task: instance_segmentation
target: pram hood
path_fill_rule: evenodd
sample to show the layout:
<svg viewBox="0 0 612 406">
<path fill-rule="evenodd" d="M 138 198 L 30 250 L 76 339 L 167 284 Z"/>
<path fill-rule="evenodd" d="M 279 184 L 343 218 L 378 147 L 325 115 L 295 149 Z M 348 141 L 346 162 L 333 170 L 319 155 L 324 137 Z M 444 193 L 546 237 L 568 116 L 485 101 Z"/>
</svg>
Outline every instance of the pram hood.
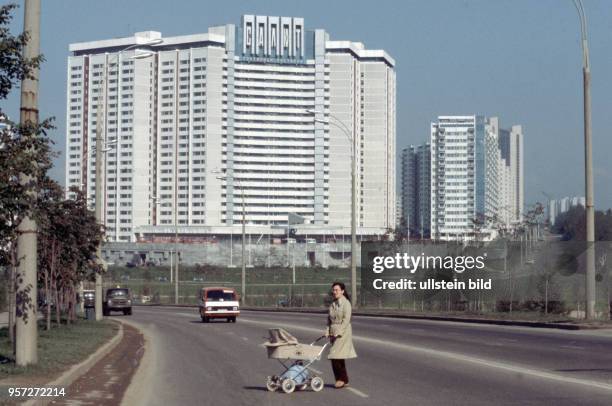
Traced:
<svg viewBox="0 0 612 406">
<path fill-rule="evenodd" d="M 293 336 L 285 330 L 281 328 L 275 328 L 273 329 L 269 329 L 269 339 L 263 345 L 267 347 L 277 347 L 287 345 L 298 345 L 298 340 Z"/>
</svg>

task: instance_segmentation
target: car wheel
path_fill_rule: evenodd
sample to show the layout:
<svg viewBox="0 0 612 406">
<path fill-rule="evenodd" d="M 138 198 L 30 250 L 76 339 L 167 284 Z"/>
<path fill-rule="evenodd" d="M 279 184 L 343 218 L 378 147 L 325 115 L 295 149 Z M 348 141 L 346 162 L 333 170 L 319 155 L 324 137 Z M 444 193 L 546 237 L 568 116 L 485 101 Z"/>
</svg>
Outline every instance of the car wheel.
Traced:
<svg viewBox="0 0 612 406">
<path fill-rule="evenodd" d="M 233 323 L 236 323 L 236 317 L 232 317 L 231 320 Z"/>
<path fill-rule="evenodd" d="M 231 321 L 231 317 L 228 317 L 226 320 L 227 323 L 230 323 Z"/>
<path fill-rule="evenodd" d="M 129 309 L 128 309 L 127 313 L 128 315 L 132 315 L 133 313 L 132 308 L 131 308 Z"/>
</svg>

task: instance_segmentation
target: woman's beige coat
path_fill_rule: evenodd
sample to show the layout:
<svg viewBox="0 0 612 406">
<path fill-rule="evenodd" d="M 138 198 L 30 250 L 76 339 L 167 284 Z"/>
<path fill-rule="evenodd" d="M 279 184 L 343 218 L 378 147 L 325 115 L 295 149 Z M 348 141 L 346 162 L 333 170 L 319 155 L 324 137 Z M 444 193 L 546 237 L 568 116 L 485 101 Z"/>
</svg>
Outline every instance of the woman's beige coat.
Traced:
<svg viewBox="0 0 612 406">
<path fill-rule="evenodd" d="M 343 295 L 338 299 L 333 301 L 329 308 L 328 325 L 328 334 L 331 336 L 341 336 L 333 342 L 328 355 L 328 359 L 345 359 L 357 357 L 353 344 L 352 338 L 351 317 L 352 309 L 351 304 Z"/>
</svg>

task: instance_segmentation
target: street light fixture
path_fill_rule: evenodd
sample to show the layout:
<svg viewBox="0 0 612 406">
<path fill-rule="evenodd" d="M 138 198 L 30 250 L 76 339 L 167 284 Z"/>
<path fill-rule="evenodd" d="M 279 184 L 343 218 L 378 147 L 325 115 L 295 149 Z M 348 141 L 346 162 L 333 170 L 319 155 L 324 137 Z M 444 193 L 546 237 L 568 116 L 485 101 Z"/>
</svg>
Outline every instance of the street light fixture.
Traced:
<svg viewBox="0 0 612 406">
<path fill-rule="evenodd" d="M 102 179 L 102 164 L 104 149 L 108 147 L 103 146 L 102 109 L 103 109 L 102 98 L 102 90 L 105 85 L 105 79 L 106 75 L 102 74 L 97 90 L 96 132 L 96 136 L 95 151 L 96 149 L 95 176 L 96 180 L 95 187 L 95 217 L 98 224 L 102 224 L 103 220 L 102 203 L 103 196 Z M 103 319 L 102 306 L 102 276 L 100 272 L 96 272 L 95 277 L 95 316 L 97 322 Z M 118 59 L 119 55 L 123 52 L 140 46 L 157 45 L 164 41 L 159 38 L 131 45 L 117 52 L 113 57 Z M 105 270 L 107 266 L 102 258 L 102 241 L 97 246 L 96 255 L 99 263 Z M 134 55 L 131 59 L 141 59 L 153 55 L 152 53 Z M 112 59 L 110 57 L 105 63 L 109 66 Z"/>
<path fill-rule="evenodd" d="M 595 243 L 594 216 L 594 191 L 592 167 L 591 105 L 590 88 L 591 76 L 587 32 L 587 22 L 582 0 L 572 0 L 575 6 L 579 16 L 581 31 L 581 40 L 583 55 L 583 93 L 584 127 L 585 161 L 585 191 L 586 239 L 587 247 L 586 266 L 585 297 L 586 295 L 585 312 L 586 319 L 591 320 L 595 319 L 596 293 L 595 254 L 594 241 Z"/>
<path fill-rule="evenodd" d="M 246 232 L 245 227 L 246 222 L 245 215 L 245 206 L 244 189 L 242 184 L 238 179 L 234 179 L 241 193 L 242 213 L 242 228 L 241 251 L 241 293 L 242 303 L 245 304 L 246 302 L 246 266 L 245 243 L 246 239 L 245 236 Z M 228 176 L 217 169 L 216 169 L 211 172 L 218 175 L 216 179 L 228 181 Z M 232 211 L 231 226 L 233 229 L 233 213 Z"/>
<path fill-rule="evenodd" d="M 351 157 L 351 295 L 353 299 L 353 308 L 358 308 L 357 291 L 357 275 L 356 271 L 357 257 L 356 219 L 356 174 L 357 170 L 356 165 L 356 139 L 352 134 L 348 127 L 339 119 L 333 115 L 328 113 L 328 114 L 333 120 L 326 120 L 314 118 L 314 121 L 319 123 L 332 125 L 340 129 L 348 139 L 350 145 Z M 323 112 L 310 109 L 305 111 L 314 116 L 317 114 L 322 114 Z"/>
</svg>

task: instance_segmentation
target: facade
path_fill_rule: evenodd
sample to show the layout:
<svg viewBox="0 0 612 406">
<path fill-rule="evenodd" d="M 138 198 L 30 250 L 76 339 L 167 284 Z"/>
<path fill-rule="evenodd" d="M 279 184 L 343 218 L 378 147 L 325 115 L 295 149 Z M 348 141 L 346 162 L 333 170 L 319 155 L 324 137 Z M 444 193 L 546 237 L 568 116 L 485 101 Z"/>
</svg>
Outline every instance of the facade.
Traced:
<svg viewBox="0 0 612 406">
<path fill-rule="evenodd" d="M 95 158 L 92 154 L 98 112 L 102 116 L 105 142 L 117 140 L 115 148 L 105 148 L 104 219 L 110 241 L 134 241 L 137 235 L 205 234 L 230 232 L 244 220 L 252 227 L 271 233 L 273 228 L 287 227 L 289 213 L 303 217 L 309 229 L 350 234 L 351 195 L 350 180 L 351 145 L 357 158 L 357 224 L 359 235 L 376 235 L 395 227 L 395 61 L 382 50 L 367 50 L 360 42 L 332 41 L 323 29 L 307 30 L 303 18 L 244 15 L 240 25 L 229 24 L 210 28 L 207 33 L 164 38 L 156 31 L 137 33 L 132 37 L 72 44 L 68 61 L 68 80 L 66 185 L 84 187 L 93 202 L 95 187 Z"/>
<path fill-rule="evenodd" d="M 502 170 L 505 178 L 504 183 L 504 200 L 502 212 L 500 214 L 508 224 L 521 221 L 523 217 L 524 197 L 524 170 L 523 137 L 522 126 L 518 125 L 514 125 L 509 129 L 503 129 L 499 127 L 499 122 L 497 118 L 488 119 L 491 124 L 491 130 L 497 132 L 501 157 L 504 163 Z"/>
<path fill-rule="evenodd" d="M 405 220 L 409 238 L 430 238 L 431 180 L 431 150 L 429 142 L 416 146 L 412 145 L 402 150 L 401 194 L 402 208 L 402 216 Z"/>
<path fill-rule="evenodd" d="M 510 228 L 520 220 L 522 215 L 523 193 L 522 130 L 520 126 L 513 126 L 511 131 L 500 130 L 498 119 L 474 115 L 472 116 L 439 116 L 437 122 L 431 124 L 431 238 L 437 240 L 489 240 L 495 237 L 500 228 Z"/>
</svg>

